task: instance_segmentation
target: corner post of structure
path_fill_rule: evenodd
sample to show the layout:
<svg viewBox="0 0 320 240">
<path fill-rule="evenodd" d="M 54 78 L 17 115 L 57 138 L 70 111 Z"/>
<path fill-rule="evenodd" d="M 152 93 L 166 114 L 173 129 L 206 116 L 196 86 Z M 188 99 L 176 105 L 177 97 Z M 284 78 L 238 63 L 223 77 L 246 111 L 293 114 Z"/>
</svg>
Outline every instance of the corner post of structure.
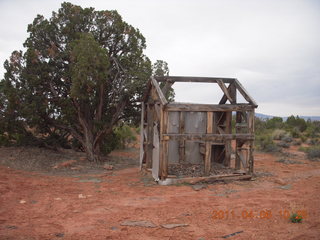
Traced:
<svg viewBox="0 0 320 240">
<path fill-rule="evenodd" d="M 161 108 L 161 114 L 160 133 L 161 134 L 160 141 L 161 141 L 160 148 L 160 167 L 159 176 L 161 180 L 165 180 L 167 178 L 168 174 L 168 163 L 169 139 L 164 137 L 163 134 L 169 133 L 168 132 L 168 111 L 165 110 L 163 106 Z"/>
<path fill-rule="evenodd" d="M 254 158 L 253 154 L 254 148 L 254 140 L 250 140 L 249 145 L 249 174 L 253 174 L 254 168 Z M 254 130 L 255 112 L 253 108 L 252 110 L 248 112 L 248 130 L 250 134 L 254 135 Z"/>
<path fill-rule="evenodd" d="M 205 144 L 205 162 L 204 160 L 205 164 L 205 175 L 208 176 L 210 175 L 211 165 L 211 159 L 212 145 L 210 141 L 206 141 Z M 207 112 L 207 131 L 206 129 L 207 134 L 209 134 L 213 133 L 213 112 Z"/>
<path fill-rule="evenodd" d="M 142 169 L 144 154 L 145 149 L 144 148 L 144 120 L 145 106 L 144 102 L 141 102 L 141 115 L 140 132 L 140 170 Z"/>
</svg>

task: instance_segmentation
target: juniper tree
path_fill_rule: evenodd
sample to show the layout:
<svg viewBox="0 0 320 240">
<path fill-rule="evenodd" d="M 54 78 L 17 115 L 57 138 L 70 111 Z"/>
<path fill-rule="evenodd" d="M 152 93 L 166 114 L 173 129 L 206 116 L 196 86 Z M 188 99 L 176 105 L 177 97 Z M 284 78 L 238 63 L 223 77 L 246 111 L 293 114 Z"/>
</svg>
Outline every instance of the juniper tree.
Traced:
<svg viewBox="0 0 320 240">
<path fill-rule="evenodd" d="M 126 23 L 116 11 L 97 11 L 93 8 L 85 8 L 64 2 L 58 12 L 53 12 L 50 19 L 46 19 L 39 14 L 28 27 L 29 36 L 24 43 L 25 52 L 14 51 L 9 59 L 4 64 L 6 71 L 5 76 L 1 83 L 1 97 L 4 103 L 0 114 L 7 119 L 12 118 L 12 122 L 18 123 L 35 129 L 43 135 L 61 134 L 68 133 L 82 145 L 90 161 L 98 161 L 99 147 L 119 121 L 137 116 L 138 105 L 146 82 L 152 73 L 150 60 L 142 53 L 146 46 L 145 39 L 138 29 Z"/>
</svg>

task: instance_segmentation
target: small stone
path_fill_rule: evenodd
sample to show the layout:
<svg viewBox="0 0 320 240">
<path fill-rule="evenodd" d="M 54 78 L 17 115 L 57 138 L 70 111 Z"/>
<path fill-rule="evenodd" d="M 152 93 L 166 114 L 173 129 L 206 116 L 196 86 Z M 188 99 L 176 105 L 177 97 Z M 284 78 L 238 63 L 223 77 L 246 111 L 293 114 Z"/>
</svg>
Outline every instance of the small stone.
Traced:
<svg viewBox="0 0 320 240">
<path fill-rule="evenodd" d="M 143 221 L 145 220 L 139 221 L 135 221 L 127 220 L 123 222 L 119 225 L 124 226 L 137 226 L 142 227 L 153 228 L 158 227 L 155 224 L 149 221 Z"/>
<path fill-rule="evenodd" d="M 55 236 L 58 237 L 64 237 L 64 233 L 56 233 Z"/>
<path fill-rule="evenodd" d="M 77 162 L 76 160 L 75 160 L 69 160 L 58 164 L 53 167 L 53 169 L 63 168 L 72 167 L 70 166 Z"/>
<path fill-rule="evenodd" d="M 87 198 L 85 195 L 81 194 L 79 194 L 78 197 L 79 199 L 83 199 Z"/>
<path fill-rule="evenodd" d="M 8 226 L 5 227 L 8 229 L 17 229 L 19 227 L 12 225 Z"/>
<path fill-rule="evenodd" d="M 178 227 L 185 227 L 189 225 L 187 224 L 164 224 L 160 226 L 167 229 L 172 229 Z"/>
<path fill-rule="evenodd" d="M 58 197 L 59 198 L 54 198 L 54 200 L 59 201 L 63 200 L 62 199 Z"/>
<path fill-rule="evenodd" d="M 106 164 L 102 167 L 105 168 L 107 170 L 113 170 L 113 165 L 107 164 Z"/>
<path fill-rule="evenodd" d="M 283 186 L 287 184 L 283 179 L 279 178 L 275 179 L 274 182 L 278 184 Z"/>
<path fill-rule="evenodd" d="M 22 204 L 25 204 L 27 202 L 24 200 L 20 200 L 21 205 Z"/>
<path fill-rule="evenodd" d="M 195 184 L 197 185 L 192 185 L 192 187 L 195 191 L 199 191 L 199 190 L 207 188 L 207 186 L 205 185 L 200 184 L 202 185 L 198 184 Z"/>
</svg>

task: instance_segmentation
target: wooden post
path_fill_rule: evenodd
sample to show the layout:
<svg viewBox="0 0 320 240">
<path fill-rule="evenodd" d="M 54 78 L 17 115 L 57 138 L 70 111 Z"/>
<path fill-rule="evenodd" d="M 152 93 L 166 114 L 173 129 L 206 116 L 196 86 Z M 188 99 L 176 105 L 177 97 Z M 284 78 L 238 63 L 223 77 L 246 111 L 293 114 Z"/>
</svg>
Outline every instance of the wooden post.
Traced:
<svg viewBox="0 0 320 240">
<path fill-rule="evenodd" d="M 161 144 L 160 153 L 161 151 L 160 158 L 160 167 L 159 174 L 161 179 L 164 180 L 165 180 L 168 175 L 168 150 L 169 152 L 168 142 L 169 138 L 166 138 L 162 135 L 168 133 L 168 112 L 162 108 L 161 115 L 162 117 L 160 129 L 161 133 Z"/>
<path fill-rule="evenodd" d="M 211 165 L 211 152 L 212 145 L 210 141 L 206 141 L 205 144 L 205 174 L 206 176 L 210 175 Z M 213 112 L 207 112 L 207 131 L 206 129 L 207 134 L 209 134 L 213 133 Z"/>
<path fill-rule="evenodd" d="M 154 106 L 149 101 L 147 109 L 147 142 L 146 161 L 146 168 L 151 168 L 152 166 L 152 160 L 153 142 L 153 115 L 154 117 L 153 110 Z"/>
<path fill-rule="evenodd" d="M 185 140 L 181 139 L 180 141 L 179 139 L 179 163 L 181 163 L 185 162 Z M 184 133 L 185 125 L 185 114 L 184 112 L 180 112 L 179 115 L 179 134 L 183 134 Z"/>
<path fill-rule="evenodd" d="M 253 154 L 254 146 L 254 142 L 252 141 L 250 141 L 249 146 L 249 164 L 248 162 L 249 166 L 249 174 L 253 174 L 254 168 L 254 159 Z"/>
<path fill-rule="evenodd" d="M 212 146 L 210 142 L 206 142 L 205 145 L 205 174 L 206 176 L 210 175 L 211 165 L 211 146 Z"/>
<path fill-rule="evenodd" d="M 225 157 L 223 162 L 225 166 L 230 166 L 231 156 L 231 141 L 230 139 L 226 139 L 225 142 Z M 226 115 L 225 126 L 225 130 L 226 134 L 231 134 L 232 132 L 232 112 L 229 111 L 225 113 Z"/>
<path fill-rule="evenodd" d="M 141 104 L 141 115 L 140 132 L 140 171 L 142 168 L 144 153 L 144 119 L 145 105 L 143 101 Z"/>
</svg>

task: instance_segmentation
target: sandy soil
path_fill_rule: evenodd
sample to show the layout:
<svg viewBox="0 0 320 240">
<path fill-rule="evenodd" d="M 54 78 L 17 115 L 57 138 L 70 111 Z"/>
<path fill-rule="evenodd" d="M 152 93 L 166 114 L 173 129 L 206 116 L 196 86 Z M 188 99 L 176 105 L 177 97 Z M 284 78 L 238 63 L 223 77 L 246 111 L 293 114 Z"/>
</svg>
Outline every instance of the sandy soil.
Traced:
<svg viewBox="0 0 320 240">
<path fill-rule="evenodd" d="M 320 239 L 320 162 L 313 162 L 306 160 L 304 154 L 292 148 L 285 157 L 260 153 L 255 153 L 255 169 L 257 177 L 250 181 L 232 182 L 222 182 L 194 187 L 189 185 L 167 186 L 158 186 L 147 176 L 142 175 L 137 167 L 111 170 L 98 169 L 88 173 L 71 170 L 64 175 L 34 171 L 33 172 L 14 169 L 5 165 L 0 166 L 0 239 L 149 239 L 194 239 L 198 240 L 223 239 Z M 302 223 L 292 223 L 281 215 L 287 211 L 289 212 L 303 210 L 305 215 Z M 292 160 L 295 164 L 288 164 L 277 161 L 284 158 Z M 112 155 L 130 158 L 130 153 L 118 153 Z M 164 224 L 184 224 L 164 226 Z M 9 149 L 0 149 L 0 153 Z M 127 226 L 137 224 L 143 226 Z M 138 157 L 134 155 L 132 161 Z"/>
</svg>

